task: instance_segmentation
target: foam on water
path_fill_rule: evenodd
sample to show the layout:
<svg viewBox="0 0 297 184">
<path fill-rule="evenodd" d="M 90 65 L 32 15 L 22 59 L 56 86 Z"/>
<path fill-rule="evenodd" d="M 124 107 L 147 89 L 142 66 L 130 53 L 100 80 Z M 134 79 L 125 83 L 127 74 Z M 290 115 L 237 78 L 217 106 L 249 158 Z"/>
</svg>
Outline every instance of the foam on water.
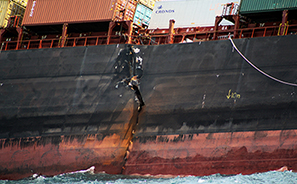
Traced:
<svg viewBox="0 0 297 184">
<path fill-rule="evenodd" d="M 200 177 L 192 176 L 181 177 L 181 176 L 176 177 L 162 176 L 139 176 L 111 175 L 104 173 L 98 173 L 94 174 L 95 166 L 88 169 L 66 173 L 51 177 L 47 177 L 34 174 L 33 173 L 32 177 L 16 181 L 0 180 L 0 184 L 25 184 L 29 183 L 36 184 L 45 184 L 49 183 L 54 184 L 70 183 L 77 184 L 130 184 L 134 183 L 163 184 L 187 184 L 191 183 L 212 184 L 227 184 L 231 183 L 246 184 L 297 184 L 297 173 L 289 171 L 279 172 L 275 171 L 271 171 L 263 173 L 259 173 L 250 175 L 243 175 L 241 174 L 229 176 L 218 174 L 207 176 Z"/>
<path fill-rule="evenodd" d="M 85 170 L 81 170 L 67 173 L 64 174 L 70 174 L 83 173 L 87 173 L 94 174 L 95 168 L 95 166 L 91 166 L 91 167 Z M 60 175 L 65 175 L 63 174 L 62 174 Z"/>
</svg>

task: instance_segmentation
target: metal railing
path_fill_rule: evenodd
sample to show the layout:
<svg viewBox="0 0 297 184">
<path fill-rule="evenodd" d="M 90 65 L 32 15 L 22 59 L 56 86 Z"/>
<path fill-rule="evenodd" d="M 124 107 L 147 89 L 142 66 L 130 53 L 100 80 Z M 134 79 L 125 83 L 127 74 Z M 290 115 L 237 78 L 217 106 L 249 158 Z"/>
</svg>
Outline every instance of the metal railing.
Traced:
<svg viewBox="0 0 297 184">
<path fill-rule="evenodd" d="M 249 38 L 260 37 L 275 36 L 279 36 L 280 32 L 280 26 L 264 26 L 262 27 L 246 28 L 235 30 L 233 28 L 231 29 L 220 30 L 216 31 L 217 35 L 217 38 L 214 38 L 215 31 L 198 31 L 186 32 L 174 34 L 173 39 L 173 43 L 195 42 L 199 41 L 220 40 L 228 39 L 229 34 L 234 38 Z M 2 44 L 2 50 L 19 50 L 30 49 L 53 48 L 57 48 L 61 47 L 61 38 L 55 38 L 51 39 L 43 39 L 23 40 L 19 42 L 15 41 L 4 41 Z M 97 45 L 106 45 L 108 41 L 108 36 L 104 35 L 105 36 L 95 36 L 73 37 L 67 37 L 65 41 L 64 47 L 88 46 Z M 138 35 L 132 35 L 132 44 L 143 45 L 153 45 L 168 44 L 168 34 L 166 33 L 164 34 L 146 34 L 142 36 Z M 118 36 L 119 35 L 114 35 L 109 37 L 109 44 L 122 44 L 127 43 L 128 38 L 124 35 Z M 293 25 L 286 25 L 284 35 L 293 34 L 297 34 L 297 24 Z M 234 37 L 235 32 L 237 36 Z"/>
<path fill-rule="evenodd" d="M 214 35 L 215 31 L 193 32 L 184 33 L 180 34 L 174 34 L 174 41 L 173 43 L 196 42 L 202 41 L 219 40 L 226 40 L 230 36 L 234 38 L 250 38 L 261 37 L 276 36 L 280 36 L 280 32 L 279 30 L 280 26 L 266 26 L 268 27 L 263 27 L 245 28 L 236 30 L 232 29 L 220 30 L 216 31 L 217 35 L 217 37 L 215 40 Z M 137 37 L 135 37 L 131 40 L 134 40 L 133 44 L 147 45 L 151 45 L 168 44 L 168 43 L 167 39 L 168 35 L 156 35 Z M 287 25 L 284 35 L 293 34 L 297 34 L 297 24 L 293 25 Z M 236 33 L 237 37 L 234 37 L 234 33 Z"/>
</svg>

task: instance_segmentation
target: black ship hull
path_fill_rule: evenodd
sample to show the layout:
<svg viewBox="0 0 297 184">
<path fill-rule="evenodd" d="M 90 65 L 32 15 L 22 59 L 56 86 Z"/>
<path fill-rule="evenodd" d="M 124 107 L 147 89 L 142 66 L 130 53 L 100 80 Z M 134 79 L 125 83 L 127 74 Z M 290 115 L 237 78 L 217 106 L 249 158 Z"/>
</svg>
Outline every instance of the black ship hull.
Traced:
<svg viewBox="0 0 297 184">
<path fill-rule="evenodd" d="M 104 171 L 108 173 L 141 174 L 203 175 L 216 173 L 229 174 L 262 172 L 287 165 L 290 169 L 297 170 L 296 117 L 296 87 L 275 81 L 260 73 L 248 64 L 235 50 L 229 40 L 150 46 L 112 45 L 14 51 L 5 51 L 0 54 L 1 79 L 0 96 L 1 103 L 0 112 L 1 128 L 0 133 L 1 145 L 0 154 L 1 158 L 0 171 L 1 179 L 16 179 L 29 176 L 35 173 L 49 175 L 96 166 L 96 171 Z M 297 78 L 295 48 L 297 36 L 291 36 L 239 39 L 233 40 L 245 56 L 264 72 L 281 80 L 295 83 Z M 140 79 L 139 90 L 145 104 L 140 111 L 134 91 L 123 81 L 137 74 Z"/>
</svg>

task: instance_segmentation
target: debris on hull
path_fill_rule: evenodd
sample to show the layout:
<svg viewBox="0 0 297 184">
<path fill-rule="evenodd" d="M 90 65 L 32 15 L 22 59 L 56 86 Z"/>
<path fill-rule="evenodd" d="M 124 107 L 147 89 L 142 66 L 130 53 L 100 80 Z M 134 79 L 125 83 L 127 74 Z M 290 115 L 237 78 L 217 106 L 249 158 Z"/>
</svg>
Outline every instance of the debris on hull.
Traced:
<svg viewBox="0 0 297 184">
<path fill-rule="evenodd" d="M 138 174 L 205 175 L 216 173 L 226 174 L 251 173 L 277 169 L 285 165 L 291 170 L 296 170 L 296 149 L 297 112 L 296 87 L 280 83 L 265 76 L 250 66 L 235 50 L 229 40 L 149 46 L 113 45 L 53 49 L 45 49 L 2 52 L 0 56 L 1 79 L 0 132 L 0 173 L 1 179 L 17 179 L 28 176 L 34 173 L 50 175 L 84 169 L 94 166 L 96 172 L 104 171 L 108 173 Z M 292 83 L 296 83 L 296 50 L 293 46 L 297 41 L 297 35 L 246 39 L 233 40 L 239 50 L 259 68 L 273 76 Z"/>
</svg>

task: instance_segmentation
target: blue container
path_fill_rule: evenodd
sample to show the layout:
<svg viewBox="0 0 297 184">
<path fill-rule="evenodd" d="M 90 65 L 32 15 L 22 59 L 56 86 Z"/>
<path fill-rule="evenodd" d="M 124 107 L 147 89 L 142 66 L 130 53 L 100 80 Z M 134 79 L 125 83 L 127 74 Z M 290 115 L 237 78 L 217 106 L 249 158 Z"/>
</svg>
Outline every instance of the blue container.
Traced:
<svg viewBox="0 0 297 184">
<path fill-rule="evenodd" d="M 151 18 L 152 10 L 149 8 L 141 4 L 138 4 L 135 12 L 133 21 L 134 23 L 135 24 L 139 26 L 146 25 L 148 26 Z"/>
</svg>

